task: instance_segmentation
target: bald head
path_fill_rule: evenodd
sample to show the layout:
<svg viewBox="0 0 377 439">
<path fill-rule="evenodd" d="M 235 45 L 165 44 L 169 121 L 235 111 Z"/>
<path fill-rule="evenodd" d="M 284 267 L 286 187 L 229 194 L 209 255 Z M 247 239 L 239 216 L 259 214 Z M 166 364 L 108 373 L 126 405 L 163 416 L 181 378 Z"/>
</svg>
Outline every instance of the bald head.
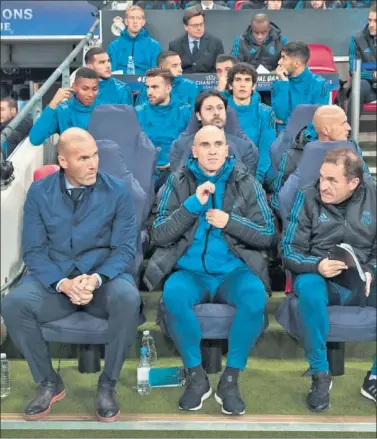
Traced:
<svg viewBox="0 0 377 439">
<path fill-rule="evenodd" d="M 70 128 L 66 130 L 60 135 L 57 147 L 59 155 L 65 153 L 73 148 L 79 144 L 86 143 L 95 142 L 94 137 L 86 131 L 77 127 L 73 127 L 75 128 Z"/>
<path fill-rule="evenodd" d="M 199 130 L 196 134 L 194 140 L 194 144 L 192 148 L 193 157 L 197 159 L 199 167 L 208 175 L 215 175 L 223 166 L 228 155 L 228 145 L 227 147 L 224 131 L 214 126 L 208 125 Z"/>
<path fill-rule="evenodd" d="M 253 23 L 257 23 L 270 22 L 267 14 L 261 13 L 254 15 L 251 21 L 251 25 Z"/>
<path fill-rule="evenodd" d="M 67 179 L 74 187 L 87 186 L 93 185 L 96 181 L 98 166 L 98 149 L 94 138 L 85 130 L 78 128 L 70 128 L 62 133 L 59 139 L 58 146 L 58 160 L 61 167 L 64 171 Z"/>
<path fill-rule="evenodd" d="M 318 134 L 318 139 L 322 141 L 339 141 L 348 139 L 350 130 L 351 128 L 347 121 L 347 117 L 343 109 L 335 105 L 323 105 L 317 109 L 313 117 L 313 125 Z"/>
<path fill-rule="evenodd" d="M 196 134 L 194 140 L 194 146 L 199 144 L 203 141 L 207 141 L 207 139 L 212 138 L 220 139 L 221 138 L 224 143 L 226 143 L 224 131 L 212 125 L 207 125 L 200 129 Z"/>
</svg>

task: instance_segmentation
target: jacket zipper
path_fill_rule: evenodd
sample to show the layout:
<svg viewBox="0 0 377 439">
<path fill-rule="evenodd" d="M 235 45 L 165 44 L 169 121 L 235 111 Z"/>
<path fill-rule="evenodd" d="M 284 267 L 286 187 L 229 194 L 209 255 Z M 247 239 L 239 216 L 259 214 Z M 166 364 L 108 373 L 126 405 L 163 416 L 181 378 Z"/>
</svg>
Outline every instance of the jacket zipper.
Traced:
<svg viewBox="0 0 377 439">
<path fill-rule="evenodd" d="M 207 270 L 205 258 L 208 246 L 209 236 L 213 228 L 213 226 L 210 226 L 206 233 L 204 248 L 202 255 L 202 262 L 204 270 L 207 274 L 212 274 Z M 212 194 L 210 198 L 211 198 L 212 209 L 213 207 L 214 209 L 214 195 Z"/>
</svg>

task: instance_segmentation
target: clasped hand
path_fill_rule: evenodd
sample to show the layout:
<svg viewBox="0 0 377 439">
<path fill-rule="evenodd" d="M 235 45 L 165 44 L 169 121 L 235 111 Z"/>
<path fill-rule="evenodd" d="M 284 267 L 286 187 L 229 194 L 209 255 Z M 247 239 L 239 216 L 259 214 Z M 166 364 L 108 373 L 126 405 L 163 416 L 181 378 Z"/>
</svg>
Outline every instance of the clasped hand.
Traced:
<svg viewBox="0 0 377 439">
<path fill-rule="evenodd" d="M 83 274 L 71 279 L 67 279 L 62 282 L 60 286 L 60 291 L 67 295 L 72 303 L 76 305 L 87 305 L 93 298 L 94 289 L 98 288 L 98 280 L 96 276 L 92 275 Z"/>
<path fill-rule="evenodd" d="M 221 210 L 217 209 L 209 209 L 206 213 L 206 219 L 209 224 L 217 228 L 223 229 L 227 224 L 229 220 L 229 214 Z M 214 194 L 216 189 L 215 185 L 211 182 L 208 181 L 197 187 L 196 195 L 202 205 L 205 205 L 208 201 L 210 196 Z"/>
</svg>

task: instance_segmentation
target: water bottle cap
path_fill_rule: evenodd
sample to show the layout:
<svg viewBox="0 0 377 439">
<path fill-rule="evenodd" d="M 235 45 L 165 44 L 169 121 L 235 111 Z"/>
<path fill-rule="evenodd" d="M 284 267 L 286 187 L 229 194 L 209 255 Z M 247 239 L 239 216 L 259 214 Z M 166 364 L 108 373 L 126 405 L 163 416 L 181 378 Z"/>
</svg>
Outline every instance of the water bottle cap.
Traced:
<svg viewBox="0 0 377 439">
<path fill-rule="evenodd" d="M 6 359 L 7 357 L 6 358 L 6 353 L 1 353 L 0 359 Z"/>
<path fill-rule="evenodd" d="M 146 347 L 142 347 L 140 351 L 140 353 L 146 355 L 147 353 L 147 348 Z"/>
<path fill-rule="evenodd" d="M 143 330 L 143 335 L 147 336 L 148 334 L 149 336 L 150 332 L 149 330 L 145 330 L 144 332 Z"/>
</svg>

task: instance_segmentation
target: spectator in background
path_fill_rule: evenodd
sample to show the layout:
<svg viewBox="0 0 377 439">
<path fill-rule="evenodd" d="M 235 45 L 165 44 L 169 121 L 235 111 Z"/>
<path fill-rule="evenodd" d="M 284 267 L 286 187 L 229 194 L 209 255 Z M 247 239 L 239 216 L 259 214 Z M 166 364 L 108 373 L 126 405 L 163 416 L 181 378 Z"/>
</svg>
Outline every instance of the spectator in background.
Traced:
<svg viewBox="0 0 377 439">
<path fill-rule="evenodd" d="M 174 78 L 171 95 L 172 99 L 178 100 L 182 103 L 188 103 L 193 107 L 195 103 L 195 100 L 199 92 L 198 88 L 194 82 L 182 76 L 182 64 L 180 56 L 177 53 L 170 51 L 160 53 L 157 60 L 158 68 L 170 71 Z M 143 87 L 136 99 L 136 105 L 139 105 L 148 100 L 146 87 Z"/>
<path fill-rule="evenodd" d="M 297 5 L 295 9 L 330 9 L 343 8 L 343 5 L 341 1 L 337 0 L 304 0 L 306 1 L 300 0 Z"/>
<path fill-rule="evenodd" d="M 349 0 L 347 1 L 343 1 L 344 7 L 347 8 L 370 8 L 372 3 L 371 0 Z"/>
<path fill-rule="evenodd" d="M 135 65 L 135 74 L 143 74 L 150 68 L 156 67 L 157 63 L 157 58 L 161 50 L 160 44 L 157 41 L 150 37 L 148 31 L 144 28 L 145 24 L 145 19 L 144 10 L 138 6 L 131 6 L 125 10 L 125 19 L 126 29 L 122 31 L 121 36 L 111 42 L 107 50 L 110 57 L 111 63 L 112 71 L 122 70 L 126 74 L 129 57 L 132 57 Z"/>
<path fill-rule="evenodd" d="M 227 55 L 223 54 L 218 56 L 216 60 L 216 73 L 218 84 L 217 90 L 220 91 L 225 92 L 227 81 L 228 71 L 239 61 L 235 57 L 231 55 Z"/>
<path fill-rule="evenodd" d="M 265 3 L 265 5 L 266 9 L 271 10 L 278 10 L 282 9 L 283 3 L 283 1 L 281 0 L 266 0 Z"/>
<path fill-rule="evenodd" d="M 241 37 L 237 37 L 234 43 L 232 51 L 232 55 L 242 62 L 247 62 L 257 69 L 260 65 L 264 66 L 267 70 L 272 71 L 276 69 L 281 51 L 283 47 L 287 42 L 287 38 L 281 34 L 280 28 L 275 24 L 271 22 L 266 14 L 258 14 L 253 17 L 249 26 Z"/>
<path fill-rule="evenodd" d="M 205 1 L 201 1 L 197 4 L 188 7 L 187 10 L 195 10 L 199 8 L 199 9 L 204 10 L 229 10 L 229 8 L 220 4 L 217 3 L 219 2 L 213 1 L 209 1 L 203 0 Z"/>
<path fill-rule="evenodd" d="M 85 55 L 85 62 L 86 66 L 94 70 L 98 76 L 99 82 L 99 88 L 96 103 L 97 105 L 106 104 L 122 104 L 133 105 L 133 94 L 128 84 L 111 77 L 111 64 L 109 56 L 105 49 L 101 47 L 92 47 Z"/>
<path fill-rule="evenodd" d="M 143 130 L 148 136 L 154 145 L 158 152 L 157 159 L 157 169 L 155 175 L 155 186 L 156 192 L 165 183 L 170 171 L 169 155 L 172 144 L 186 128 L 192 113 L 192 108 L 187 104 L 171 98 L 172 85 L 174 78 L 170 71 L 159 69 L 152 69 L 146 72 L 146 82 L 148 101 L 141 105 L 135 107 L 139 122 Z"/>
<path fill-rule="evenodd" d="M 179 9 L 179 5 L 177 5 L 177 3 L 173 1 L 169 1 L 153 0 L 145 1 L 141 0 L 136 2 L 136 5 L 140 7 L 145 10 L 151 9 L 154 10 L 175 10 Z"/>
<path fill-rule="evenodd" d="M 224 48 L 221 40 L 205 32 L 205 14 L 201 9 L 184 10 L 183 21 L 186 34 L 174 40 L 169 43 L 169 50 L 178 53 L 182 61 L 182 68 L 184 73 L 210 73 L 215 71 L 215 65 L 217 56 L 224 53 Z"/>
<path fill-rule="evenodd" d="M 355 60 L 360 59 L 362 63 L 373 63 L 375 68 L 377 60 L 377 27 L 376 20 L 377 16 L 376 11 L 376 3 L 370 9 L 368 17 L 368 23 L 361 32 L 351 38 L 349 53 L 349 69 L 351 76 L 352 74 Z M 362 68 L 360 88 L 360 92 L 359 115 L 360 115 L 364 104 L 375 101 L 377 96 L 376 91 L 377 75 L 377 71 L 367 70 Z M 348 106 L 348 119 L 352 126 L 352 95 L 351 95 Z"/>
<path fill-rule="evenodd" d="M 330 94 L 328 84 L 324 78 L 311 72 L 308 67 L 307 63 L 310 57 L 310 51 L 307 45 L 302 42 L 290 42 L 282 50 L 279 65 L 276 70 L 278 79 L 274 82 L 272 92 L 272 106 L 275 112 L 278 124 L 278 130 L 281 131 L 287 122 L 294 108 L 300 104 L 329 104 Z"/>
<path fill-rule="evenodd" d="M 329 369 L 326 344 L 329 328 L 328 305 L 360 305 L 360 295 L 365 293 L 367 305 L 376 307 L 376 186 L 375 181 L 363 179 L 363 167 L 360 158 L 352 151 L 346 148 L 339 148 L 327 152 L 320 169 L 319 180 L 302 189 L 298 192 L 282 242 L 283 259 L 285 267 L 294 273 L 294 291 L 298 298 L 297 304 L 304 340 L 305 356 L 309 362 L 312 385 L 307 398 L 307 405 L 310 410 L 320 412 L 328 411 L 330 404 L 329 392 L 332 386 L 332 380 Z M 366 276 L 365 291 L 351 291 L 338 284 L 339 276 L 347 267 L 344 262 L 334 260 L 329 257 L 334 246 L 346 242 L 351 246 Z M 371 370 L 365 377 L 361 392 L 366 398 L 376 401 L 376 360 Z"/>
<path fill-rule="evenodd" d="M 195 114 L 199 124 L 197 131 L 191 134 L 183 133 L 173 144 L 170 153 L 171 172 L 176 172 L 186 165 L 188 158 L 192 158 L 191 149 L 196 132 L 201 128 L 207 126 L 215 126 L 224 132 L 229 151 L 239 161 L 245 164 L 248 168 L 250 173 L 255 177 L 257 168 L 258 158 L 258 150 L 250 139 L 246 140 L 233 134 L 229 134 L 226 127 L 227 121 L 227 110 L 228 102 L 220 92 L 216 90 L 209 90 L 201 93 L 197 98 L 195 104 Z"/>
<path fill-rule="evenodd" d="M 271 107 L 261 103 L 259 94 L 255 92 L 257 77 L 257 72 L 252 66 L 246 63 L 238 63 L 229 70 L 227 81 L 227 89 L 231 95 L 227 103 L 236 110 L 241 126 L 244 131 L 257 147 L 259 151 L 259 155 L 257 173 L 257 179 L 267 187 L 273 182 L 267 174 L 271 167 L 270 148 L 276 137 L 275 115 Z"/>
<path fill-rule="evenodd" d="M 27 137 L 32 126 L 32 122 L 31 118 L 27 117 L 18 125 L 18 127 L 12 130 L 6 141 L 3 145 L 2 149 L 4 157 L 5 158 L 9 157 L 19 144 L 23 140 Z M 9 97 L 2 97 L 0 100 L 0 132 L 9 124 L 18 113 L 16 101 Z"/>
<path fill-rule="evenodd" d="M 30 131 L 30 142 L 35 146 L 40 145 L 49 137 L 54 134 L 61 134 L 69 128 L 78 127 L 87 130 L 98 93 L 99 81 L 95 71 L 87 67 L 83 67 L 77 70 L 74 82 L 72 88 L 60 88 L 56 93 L 54 97 L 49 104 L 43 111 Z"/>
<path fill-rule="evenodd" d="M 152 245 L 156 250 L 150 260 L 144 278 L 151 290 L 159 288 L 163 280 L 167 278 L 163 288 L 163 299 L 174 341 L 181 355 L 184 366 L 189 372 L 189 379 L 179 403 L 179 408 L 188 411 L 201 409 L 203 401 L 211 395 L 212 391 L 207 375 L 203 367 L 200 347 L 201 329 L 193 308 L 196 304 L 207 302 L 227 303 L 235 308 L 235 315 L 229 333 L 229 347 L 226 367 L 217 386 L 215 398 L 222 407 L 222 413 L 229 415 L 241 415 L 245 413 L 245 404 L 240 395 L 238 384 L 239 373 L 245 368 L 248 356 L 264 327 L 264 316 L 269 283 L 266 260 L 262 252 L 271 246 L 274 236 L 274 221 L 264 193 L 259 183 L 251 176 L 246 167 L 228 156 L 228 148 L 223 131 L 214 126 L 207 126 L 199 130 L 195 137 L 192 149 L 194 160 L 177 174 L 172 174 L 165 187 L 157 216 L 152 228 Z"/>
</svg>

